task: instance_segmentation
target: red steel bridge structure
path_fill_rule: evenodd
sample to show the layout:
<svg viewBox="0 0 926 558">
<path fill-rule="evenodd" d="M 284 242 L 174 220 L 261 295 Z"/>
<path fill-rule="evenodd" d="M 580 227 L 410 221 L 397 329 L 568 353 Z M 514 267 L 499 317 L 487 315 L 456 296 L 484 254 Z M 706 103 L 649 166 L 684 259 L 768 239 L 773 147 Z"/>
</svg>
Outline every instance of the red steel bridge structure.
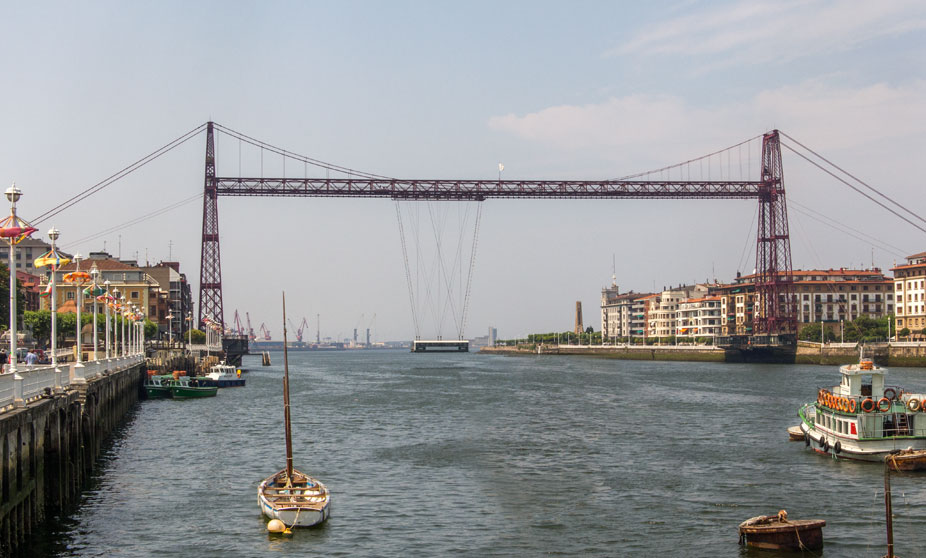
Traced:
<svg viewBox="0 0 926 558">
<path fill-rule="evenodd" d="M 213 122 L 207 122 L 199 309 L 199 323 L 206 317 L 224 325 L 218 208 L 218 197 L 223 196 L 381 198 L 405 201 L 484 201 L 492 198 L 571 199 L 757 199 L 759 204 L 756 255 L 756 288 L 755 338 L 766 344 L 794 343 L 797 325 L 792 282 L 792 263 L 779 133 L 776 129 L 762 136 L 761 177 L 754 181 L 590 180 L 448 180 L 400 179 L 367 175 L 355 178 L 257 178 L 216 176 L 216 163 Z"/>
</svg>

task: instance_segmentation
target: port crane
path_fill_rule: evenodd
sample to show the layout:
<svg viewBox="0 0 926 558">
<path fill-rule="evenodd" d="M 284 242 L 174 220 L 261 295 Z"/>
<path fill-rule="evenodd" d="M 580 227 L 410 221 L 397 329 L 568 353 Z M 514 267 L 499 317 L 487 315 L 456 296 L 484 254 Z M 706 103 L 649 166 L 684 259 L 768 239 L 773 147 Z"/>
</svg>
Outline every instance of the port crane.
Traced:
<svg viewBox="0 0 926 558">
<path fill-rule="evenodd" d="M 233 330 L 236 335 L 241 335 L 245 334 L 243 326 L 241 322 L 239 313 L 236 308 L 234 315 L 234 328 Z"/>
<path fill-rule="evenodd" d="M 304 317 L 301 324 L 298 328 L 289 318 L 288 321 L 293 330 L 297 331 L 296 332 L 297 341 L 300 343 L 303 341 L 303 336 L 304 330 L 307 324 L 306 318 Z"/>
<path fill-rule="evenodd" d="M 259 330 L 264 340 L 269 341 L 271 340 L 271 337 L 269 329 L 267 329 L 266 324 L 262 322 L 260 326 Z"/>
<path fill-rule="evenodd" d="M 246 312 L 247 331 L 248 339 L 251 341 L 256 340 L 256 335 L 254 330 L 251 324 L 249 314 L 250 313 Z"/>
</svg>

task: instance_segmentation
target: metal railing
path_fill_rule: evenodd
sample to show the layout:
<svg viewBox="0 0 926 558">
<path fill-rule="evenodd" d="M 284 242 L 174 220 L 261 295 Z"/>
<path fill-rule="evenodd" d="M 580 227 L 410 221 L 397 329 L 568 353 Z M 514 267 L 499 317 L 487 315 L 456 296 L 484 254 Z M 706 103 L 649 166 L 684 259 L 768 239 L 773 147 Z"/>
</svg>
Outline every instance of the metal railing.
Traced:
<svg viewBox="0 0 926 558">
<path fill-rule="evenodd" d="M 128 356 L 84 362 L 79 366 L 75 363 L 60 363 L 57 369 L 50 365 L 19 365 L 15 374 L 9 372 L 0 374 L 0 412 L 24 405 L 45 396 L 66 389 L 73 384 L 81 384 L 105 374 L 121 371 L 137 365 L 145 360 L 144 355 L 138 354 Z"/>
</svg>

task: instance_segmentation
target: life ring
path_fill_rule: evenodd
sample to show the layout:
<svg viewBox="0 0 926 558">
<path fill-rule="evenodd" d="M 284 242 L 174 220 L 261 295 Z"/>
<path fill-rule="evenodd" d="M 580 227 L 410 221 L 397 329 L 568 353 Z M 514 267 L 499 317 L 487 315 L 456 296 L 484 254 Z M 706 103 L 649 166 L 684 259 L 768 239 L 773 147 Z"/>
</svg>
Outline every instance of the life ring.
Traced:
<svg viewBox="0 0 926 558">
<path fill-rule="evenodd" d="M 853 414 L 856 412 L 857 408 L 857 403 L 855 399 L 850 399 L 848 403 L 848 412 Z"/>
<path fill-rule="evenodd" d="M 843 397 L 841 398 L 840 399 L 840 410 L 844 412 L 848 412 L 848 399 Z"/>
<path fill-rule="evenodd" d="M 866 413 L 870 413 L 874 410 L 876 406 L 874 400 L 870 398 L 867 398 L 862 401 L 861 406 L 862 411 Z"/>
<path fill-rule="evenodd" d="M 921 407 L 921 402 L 915 398 L 911 398 L 908 402 L 907 406 L 910 411 L 915 412 L 919 411 Z"/>
<path fill-rule="evenodd" d="M 888 412 L 891 408 L 891 400 L 886 397 L 882 397 L 877 403 L 877 408 L 879 412 Z M 884 407 L 883 403 L 886 403 L 888 406 Z"/>
<path fill-rule="evenodd" d="M 826 395 L 826 399 L 827 403 L 826 403 L 828 407 L 833 407 L 833 398 L 832 394 L 828 393 Z"/>
<path fill-rule="evenodd" d="M 884 389 L 883 396 L 889 400 L 892 400 L 896 398 L 897 395 L 897 391 L 893 388 L 889 387 Z M 890 395 L 887 394 L 890 392 Z"/>
<path fill-rule="evenodd" d="M 840 441 L 836 441 L 835 445 L 833 447 L 836 454 L 839 454 L 841 451 L 841 445 Z"/>
</svg>

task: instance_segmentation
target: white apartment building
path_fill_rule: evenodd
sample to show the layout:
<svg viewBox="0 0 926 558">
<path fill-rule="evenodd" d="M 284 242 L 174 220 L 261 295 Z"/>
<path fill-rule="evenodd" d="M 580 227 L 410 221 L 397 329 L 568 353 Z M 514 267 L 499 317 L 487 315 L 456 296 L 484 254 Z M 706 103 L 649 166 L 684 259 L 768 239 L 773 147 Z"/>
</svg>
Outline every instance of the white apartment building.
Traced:
<svg viewBox="0 0 926 558">
<path fill-rule="evenodd" d="M 616 283 L 612 282 L 612 287 L 602 289 L 601 318 L 601 329 L 604 341 L 608 343 L 634 342 L 634 338 L 642 339 L 645 334 L 645 306 L 644 299 L 648 294 L 630 292 L 621 294 Z"/>
<path fill-rule="evenodd" d="M 659 338 L 676 336 L 679 330 L 678 323 L 678 316 L 680 305 L 691 298 L 702 298 L 707 295 L 709 289 L 706 285 L 700 284 L 692 286 L 681 286 L 677 288 L 665 290 L 661 293 L 647 299 L 647 329 L 646 336 Z"/>
<path fill-rule="evenodd" d="M 721 297 L 716 295 L 699 298 L 690 298 L 680 303 L 677 312 L 676 337 L 692 340 L 703 337 L 715 337 L 721 335 L 722 320 L 721 305 Z"/>
<path fill-rule="evenodd" d="M 894 273 L 893 288 L 896 302 L 895 331 L 900 331 L 905 328 L 910 330 L 912 339 L 921 340 L 926 338 L 923 332 L 926 327 L 926 283 L 926 252 L 906 257 L 907 264 L 891 268 Z"/>
</svg>

